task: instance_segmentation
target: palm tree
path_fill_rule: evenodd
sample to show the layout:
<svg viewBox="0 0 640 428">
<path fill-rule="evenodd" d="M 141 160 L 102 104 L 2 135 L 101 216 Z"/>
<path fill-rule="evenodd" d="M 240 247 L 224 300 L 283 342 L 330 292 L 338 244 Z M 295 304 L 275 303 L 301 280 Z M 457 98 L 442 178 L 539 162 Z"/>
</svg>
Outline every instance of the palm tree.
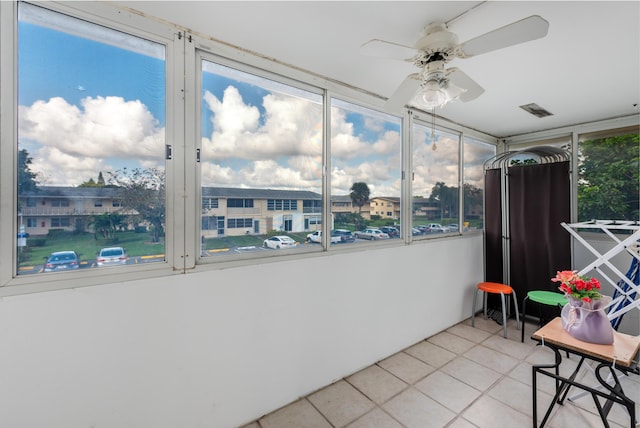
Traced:
<svg viewBox="0 0 640 428">
<path fill-rule="evenodd" d="M 370 191 L 368 185 L 363 182 L 355 182 L 350 189 L 350 197 L 353 204 L 357 206 L 359 210 L 358 213 L 360 214 L 363 205 L 369 202 Z"/>
</svg>

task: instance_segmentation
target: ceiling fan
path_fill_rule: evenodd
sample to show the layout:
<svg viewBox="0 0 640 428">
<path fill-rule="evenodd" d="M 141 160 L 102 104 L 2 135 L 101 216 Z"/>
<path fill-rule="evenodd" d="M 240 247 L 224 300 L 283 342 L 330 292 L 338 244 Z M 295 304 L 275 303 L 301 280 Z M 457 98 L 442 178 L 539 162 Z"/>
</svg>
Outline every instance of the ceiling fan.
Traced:
<svg viewBox="0 0 640 428">
<path fill-rule="evenodd" d="M 412 47 L 377 39 L 370 40 L 361 46 L 360 51 L 363 55 L 402 60 L 412 63 L 422 71 L 407 76 L 385 105 L 393 110 L 407 105 L 429 110 L 443 106 L 449 102 L 458 99 L 465 102 L 475 99 L 483 93 L 484 89 L 468 76 L 457 68 L 445 68 L 445 64 L 456 58 L 467 58 L 544 37 L 548 31 L 548 22 L 539 16 L 533 15 L 458 44 L 458 37 L 448 30 L 446 23 L 433 23 L 424 28 L 422 37 Z"/>
</svg>

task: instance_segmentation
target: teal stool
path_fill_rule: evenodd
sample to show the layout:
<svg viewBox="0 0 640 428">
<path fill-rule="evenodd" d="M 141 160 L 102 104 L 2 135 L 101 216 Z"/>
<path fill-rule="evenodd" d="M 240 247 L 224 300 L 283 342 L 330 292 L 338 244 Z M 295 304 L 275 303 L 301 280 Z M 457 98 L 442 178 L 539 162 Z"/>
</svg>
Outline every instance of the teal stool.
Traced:
<svg viewBox="0 0 640 428">
<path fill-rule="evenodd" d="M 524 299 L 523 304 L 523 314 L 522 312 L 523 325 L 521 333 L 521 342 L 524 342 L 525 329 L 526 305 L 528 299 L 539 304 L 558 307 L 560 308 L 564 306 L 568 301 L 565 295 L 560 293 L 549 291 L 537 290 L 529 291 Z"/>
</svg>

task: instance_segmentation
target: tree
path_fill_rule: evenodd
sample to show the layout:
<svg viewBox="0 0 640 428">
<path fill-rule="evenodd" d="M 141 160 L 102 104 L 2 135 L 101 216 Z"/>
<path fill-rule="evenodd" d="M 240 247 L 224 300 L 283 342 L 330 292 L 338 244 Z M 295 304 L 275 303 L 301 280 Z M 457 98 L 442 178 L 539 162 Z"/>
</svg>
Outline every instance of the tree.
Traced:
<svg viewBox="0 0 640 428">
<path fill-rule="evenodd" d="M 449 217 L 456 217 L 458 212 L 458 188 L 446 186 L 445 182 L 437 182 L 433 187 L 429 199 L 431 201 L 439 201 L 441 213 L 440 218 Z"/>
<path fill-rule="evenodd" d="M 77 186 L 80 187 L 84 188 L 86 187 L 93 188 L 97 187 L 96 182 L 92 179 L 94 178 L 90 178 L 90 179 L 84 182 Z"/>
<path fill-rule="evenodd" d="M 483 191 L 479 188 L 468 183 L 464 183 L 463 187 L 464 195 L 464 217 L 465 219 L 477 212 L 481 212 L 483 208 Z"/>
<path fill-rule="evenodd" d="M 110 184 L 117 186 L 123 209 L 131 211 L 134 216 L 138 216 L 140 221 L 147 222 L 150 226 L 153 242 L 159 242 L 160 237 L 164 235 L 165 213 L 166 209 L 165 192 L 165 171 L 157 168 L 143 169 L 136 168 L 130 171 L 125 168 L 123 169 L 110 173 Z"/>
<path fill-rule="evenodd" d="M 640 179 L 639 175 L 640 141 L 640 135 L 636 133 L 619 136 L 583 141 L 580 146 L 580 162 L 578 172 L 578 217 L 580 221 L 595 219 L 628 220 L 639 220 L 639 215 Z"/>
<path fill-rule="evenodd" d="M 17 163 L 18 171 L 18 194 L 29 191 L 33 191 L 37 190 L 38 180 L 37 178 L 38 174 L 31 171 L 30 166 L 32 162 L 32 159 L 29 155 L 27 149 L 21 149 L 18 153 L 18 165 Z"/>
<path fill-rule="evenodd" d="M 89 187 L 93 188 L 100 187 L 108 187 L 110 186 L 106 186 L 105 180 L 104 180 L 102 172 L 100 171 L 98 177 L 96 182 L 93 178 L 92 178 L 80 184 L 78 187 Z"/>
<path fill-rule="evenodd" d="M 369 188 L 367 184 L 363 182 L 355 182 L 350 189 L 350 197 L 354 205 L 358 207 L 358 213 L 361 213 L 362 206 L 369 202 L 370 192 Z"/>
<path fill-rule="evenodd" d="M 106 213 L 92 216 L 90 224 L 93 228 L 96 235 L 101 235 L 103 238 L 108 239 L 114 238 L 116 231 L 124 227 L 125 219 L 124 215 L 117 213 Z"/>
</svg>

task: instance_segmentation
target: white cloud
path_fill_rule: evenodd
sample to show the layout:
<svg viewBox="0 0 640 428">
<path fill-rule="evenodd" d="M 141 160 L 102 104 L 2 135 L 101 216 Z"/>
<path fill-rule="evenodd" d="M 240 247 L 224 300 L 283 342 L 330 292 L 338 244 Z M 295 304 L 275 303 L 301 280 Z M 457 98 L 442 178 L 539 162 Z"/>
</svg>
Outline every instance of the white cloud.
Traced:
<svg viewBox="0 0 640 428">
<path fill-rule="evenodd" d="M 120 97 L 89 97 L 82 99 L 80 107 L 72 105 L 59 96 L 46 101 L 40 100 L 29 106 L 19 106 L 19 139 L 34 142 L 27 145 L 35 150 L 29 153 L 33 160 L 32 171 L 40 174 L 48 185 L 77 185 L 91 178 L 96 178 L 98 173 L 121 168 L 118 164 L 108 164 L 114 162 L 126 162 L 137 161 L 142 166 L 156 166 L 163 161 L 164 153 L 164 129 L 140 101 L 126 101 Z"/>
<path fill-rule="evenodd" d="M 215 130 L 210 137 L 202 139 L 203 160 L 212 161 L 230 159 L 261 160 L 290 155 L 302 155 L 317 156 L 322 154 L 322 129 L 321 124 L 322 106 L 297 97 L 289 97 L 276 93 L 269 94 L 262 99 L 265 110 L 264 123 L 260 123 L 260 112 L 257 107 L 245 104 L 237 89 L 231 86 L 224 91 L 223 100 L 219 99 L 209 92 L 205 92 L 205 103 L 212 113 L 211 119 Z"/>
</svg>

